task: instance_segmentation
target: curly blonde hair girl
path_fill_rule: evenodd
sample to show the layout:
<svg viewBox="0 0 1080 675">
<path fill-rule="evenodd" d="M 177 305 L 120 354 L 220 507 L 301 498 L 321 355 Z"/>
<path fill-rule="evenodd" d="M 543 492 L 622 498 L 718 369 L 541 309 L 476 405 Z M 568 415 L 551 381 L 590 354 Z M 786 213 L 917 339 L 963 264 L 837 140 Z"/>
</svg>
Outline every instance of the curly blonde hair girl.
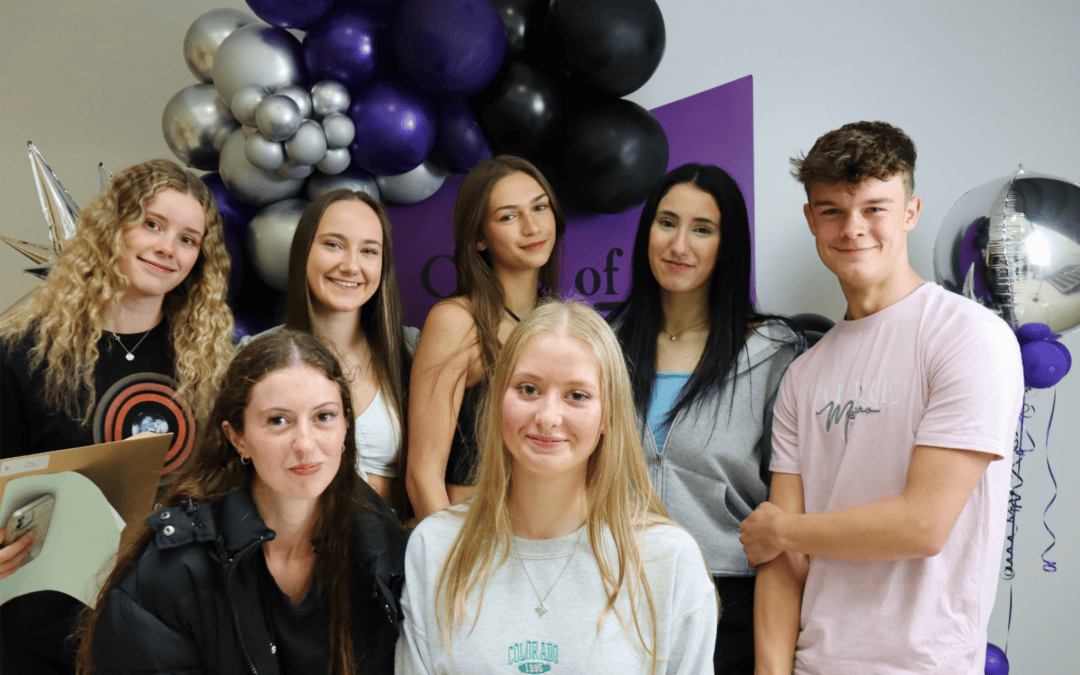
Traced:
<svg viewBox="0 0 1080 675">
<path fill-rule="evenodd" d="M 75 236 L 67 243 L 44 283 L 9 318 L 0 331 L 0 338 L 9 347 L 27 338 L 33 346 L 28 352 L 29 372 L 43 371 L 45 405 L 87 425 L 92 420 L 99 393 L 95 388 L 94 372 L 99 358 L 98 344 L 105 330 L 104 308 L 117 304 L 131 283 L 120 270 L 123 232 L 145 221 L 147 204 L 162 190 L 169 189 L 192 196 L 204 208 L 206 231 L 197 262 L 184 280 L 164 297 L 162 311 L 170 328 L 178 396 L 186 401 L 199 421 L 203 420 L 211 404 L 216 386 L 232 355 L 233 317 L 225 302 L 231 263 L 224 244 L 223 223 L 212 195 L 201 179 L 170 161 L 161 159 L 148 161 L 123 170 L 113 178 L 108 190 L 94 199 L 80 214 Z"/>
</svg>

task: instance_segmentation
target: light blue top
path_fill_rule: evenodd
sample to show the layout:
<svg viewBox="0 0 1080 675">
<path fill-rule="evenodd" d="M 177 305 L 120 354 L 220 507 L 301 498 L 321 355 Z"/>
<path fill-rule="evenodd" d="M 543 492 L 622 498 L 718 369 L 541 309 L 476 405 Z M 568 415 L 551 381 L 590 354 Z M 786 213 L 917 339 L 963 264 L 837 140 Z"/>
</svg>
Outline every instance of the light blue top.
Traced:
<svg viewBox="0 0 1080 675">
<path fill-rule="evenodd" d="M 656 441 L 657 447 L 661 453 L 671 427 L 665 422 L 669 413 L 675 406 L 681 393 L 691 374 L 687 372 L 657 372 L 648 414 L 648 421 Z"/>
</svg>

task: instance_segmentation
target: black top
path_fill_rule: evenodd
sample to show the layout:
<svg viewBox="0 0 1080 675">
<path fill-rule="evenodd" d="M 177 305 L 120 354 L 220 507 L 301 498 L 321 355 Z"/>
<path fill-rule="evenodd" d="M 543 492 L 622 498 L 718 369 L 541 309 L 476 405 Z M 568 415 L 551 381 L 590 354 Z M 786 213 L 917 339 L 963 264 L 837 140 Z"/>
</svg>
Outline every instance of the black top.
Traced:
<svg viewBox="0 0 1080 675">
<path fill-rule="evenodd" d="M 162 433 L 174 432 L 174 440 L 167 456 L 163 474 L 170 474 L 186 459 L 194 443 L 194 418 L 187 404 L 176 398 L 177 383 L 174 377 L 174 361 L 170 344 L 168 322 L 163 320 L 147 333 L 123 335 L 106 332 L 98 343 L 99 358 L 95 370 L 96 405 L 91 423 L 84 425 L 62 411 L 46 408 L 44 401 L 45 364 L 30 374 L 27 355 L 34 343 L 29 333 L 10 350 L 0 345 L 0 452 L 0 457 L 7 458 L 119 440 L 147 430 Z M 127 360 L 128 351 L 134 359 Z"/>
<path fill-rule="evenodd" d="M 282 673 L 329 673 L 330 654 L 328 636 L 330 631 L 328 606 L 319 582 L 314 582 L 306 597 L 298 604 L 294 604 L 278 585 L 270 572 L 264 556 L 260 556 L 259 591 L 268 624 L 271 630 L 271 640 Z"/>
<path fill-rule="evenodd" d="M 473 485 L 475 479 L 474 472 L 478 458 L 478 444 L 476 426 L 480 406 L 486 387 L 484 382 L 465 389 L 447 463 L 445 482 L 454 485 Z"/>
</svg>

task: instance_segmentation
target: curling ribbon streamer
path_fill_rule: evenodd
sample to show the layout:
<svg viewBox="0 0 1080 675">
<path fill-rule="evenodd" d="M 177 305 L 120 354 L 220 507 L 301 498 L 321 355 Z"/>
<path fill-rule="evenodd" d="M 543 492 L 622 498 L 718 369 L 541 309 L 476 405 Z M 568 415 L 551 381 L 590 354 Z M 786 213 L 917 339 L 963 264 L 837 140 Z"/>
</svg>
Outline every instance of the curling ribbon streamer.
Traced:
<svg viewBox="0 0 1080 675">
<path fill-rule="evenodd" d="M 1056 537 L 1046 521 L 1048 511 L 1056 499 L 1058 486 L 1049 461 L 1049 444 L 1050 432 L 1053 420 L 1054 412 L 1056 405 L 1056 388 L 1055 388 L 1053 401 L 1047 428 L 1045 445 L 1047 469 L 1054 486 L 1054 493 L 1043 512 L 1043 523 L 1044 527 L 1051 537 L 1051 543 L 1043 552 L 1041 556 L 1043 563 L 1043 570 L 1046 572 L 1053 572 L 1057 571 L 1056 562 L 1046 559 L 1046 554 L 1056 545 Z"/>
<path fill-rule="evenodd" d="M 1005 567 L 1002 575 L 1004 579 L 1010 580 L 1016 575 L 1013 565 L 1016 530 L 1016 516 L 1021 507 L 1019 489 L 1023 484 L 1020 468 L 1023 457 L 1029 452 L 1035 449 L 1035 443 L 1030 433 L 1025 431 L 1025 419 L 1035 414 L 1034 407 L 1027 403 L 1025 390 L 1019 422 L 1019 428 L 1014 441 L 1014 456 L 1012 470 L 1012 475 L 1016 482 L 1010 485 L 1007 520 L 1009 528 L 1006 538 L 1007 542 Z M 1007 655 L 1011 627 L 1013 604 L 1013 588 L 1010 582 L 1009 595 L 1009 606 L 1004 651 Z M 1024 448 L 1024 441 L 1025 435 L 1029 443 L 1028 447 Z"/>
</svg>

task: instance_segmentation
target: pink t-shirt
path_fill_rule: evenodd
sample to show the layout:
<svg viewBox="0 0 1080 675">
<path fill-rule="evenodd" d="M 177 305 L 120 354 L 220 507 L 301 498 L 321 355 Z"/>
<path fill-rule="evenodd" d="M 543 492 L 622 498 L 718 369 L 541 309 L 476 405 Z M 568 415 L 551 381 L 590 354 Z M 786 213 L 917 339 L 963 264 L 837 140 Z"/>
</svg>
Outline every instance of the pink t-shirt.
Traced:
<svg viewBox="0 0 1080 675">
<path fill-rule="evenodd" d="M 841 322 L 790 367 L 780 388 L 773 426 L 772 471 L 802 475 L 806 513 L 832 512 L 894 496 L 903 491 L 914 446 L 923 445 L 993 453 L 996 459 L 1009 458 L 1024 389 L 1018 345 L 1009 327 L 988 309 L 928 282 L 905 299 L 861 320 Z M 856 562 L 813 557 L 803 597 L 796 663 L 797 674 L 916 674 L 981 675 L 984 668 L 987 625 L 993 604 L 1004 534 L 1010 461 L 993 461 L 971 496 L 940 555 L 889 562 Z"/>
</svg>

